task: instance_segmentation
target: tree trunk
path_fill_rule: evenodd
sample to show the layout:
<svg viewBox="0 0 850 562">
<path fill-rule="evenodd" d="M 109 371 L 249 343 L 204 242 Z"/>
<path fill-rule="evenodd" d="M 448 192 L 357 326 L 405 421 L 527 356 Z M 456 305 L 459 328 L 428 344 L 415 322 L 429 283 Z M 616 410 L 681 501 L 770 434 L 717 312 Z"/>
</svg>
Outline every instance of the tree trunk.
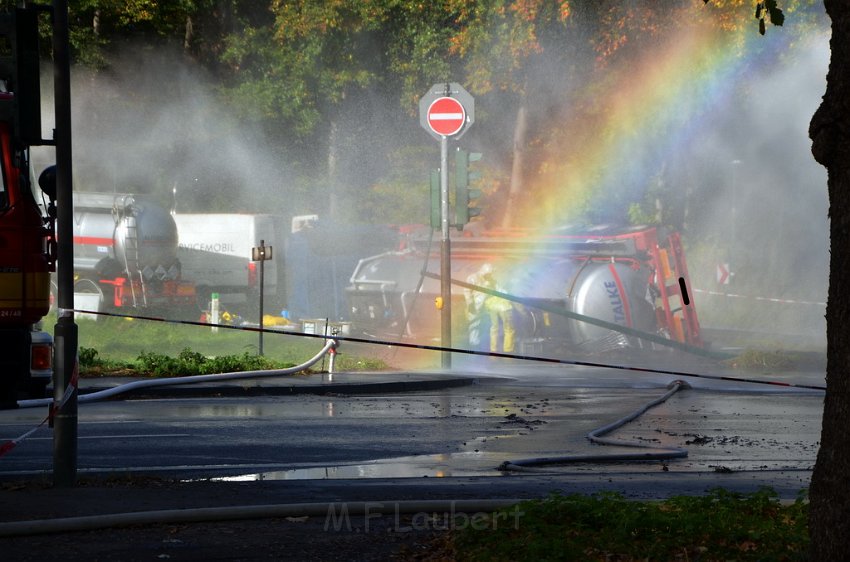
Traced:
<svg viewBox="0 0 850 562">
<path fill-rule="evenodd" d="M 184 29 L 184 35 L 183 48 L 185 53 L 189 53 L 191 49 L 192 44 L 194 37 L 194 25 L 191 16 L 187 14 Z"/>
<path fill-rule="evenodd" d="M 850 534 L 850 399 L 850 376 L 846 373 L 850 363 L 850 341 L 846 332 L 850 316 L 850 217 L 850 84 L 847 69 L 850 64 L 850 4 L 845 0 L 824 0 L 826 11 L 832 21 L 831 58 L 823 102 L 812 118 L 809 133 L 813 142 L 812 152 L 816 160 L 827 169 L 830 207 L 830 273 L 826 316 L 827 330 L 827 389 L 825 397 L 821 441 L 810 489 L 810 528 L 811 542 L 810 559 L 821 561 L 847 559 L 847 538 Z"/>
<path fill-rule="evenodd" d="M 527 117 L 526 96 L 522 95 L 516 119 L 513 140 L 513 158 L 511 178 L 508 195 L 503 215 L 502 228 L 508 228 L 512 226 L 516 202 L 520 201 L 518 195 L 522 192 L 525 169 L 525 152 L 527 144 L 527 132 L 528 128 Z"/>
<path fill-rule="evenodd" d="M 327 200 L 328 217 L 334 221 L 339 219 L 338 173 L 337 168 L 339 145 L 339 127 L 337 119 L 333 118 L 329 122 L 328 142 L 327 165 L 327 170 L 328 202 Z"/>
</svg>

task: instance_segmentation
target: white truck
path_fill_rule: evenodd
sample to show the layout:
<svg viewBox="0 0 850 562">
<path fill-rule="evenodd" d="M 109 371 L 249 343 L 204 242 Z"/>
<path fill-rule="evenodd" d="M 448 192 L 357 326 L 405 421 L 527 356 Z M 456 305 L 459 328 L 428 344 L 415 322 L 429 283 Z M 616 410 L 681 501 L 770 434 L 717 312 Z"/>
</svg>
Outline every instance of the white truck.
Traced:
<svg viewBox="0 0 850 562">
<path fill-rule="evenodd" d="M 198 213 L 185 214 L 175 213 L 173 217 L 176 223 L 178 232 L 178 258 L 181 264 L 182 279 L 195 283 L 199 306 L 203 309 L 209 301 L 212 293 L 218 293 L 223 304 L 246 304 L 250 311 L 258 297 L 260 284 L 260 262 L 252 262 L 252 249 L 261 245 L 274 247 L 276 242 L 275 217 L 271 215 L 223 213 L 218 214 Z M 272 259 L 265 262 L 263 269 L 264 296 L 268 298 L 277 296 L 277 272 L 276 257 L 273 252 Z"/>
</svg>

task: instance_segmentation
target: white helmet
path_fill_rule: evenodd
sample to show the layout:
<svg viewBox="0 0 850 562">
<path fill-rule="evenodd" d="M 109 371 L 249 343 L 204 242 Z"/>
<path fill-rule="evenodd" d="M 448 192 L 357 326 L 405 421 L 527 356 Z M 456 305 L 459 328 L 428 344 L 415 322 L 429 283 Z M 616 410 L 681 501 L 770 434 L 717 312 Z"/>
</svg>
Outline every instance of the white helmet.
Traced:
<svg viewBox="0 0 850 562">
<path fill-rule="evenodd" d="M 492 264 L 488 263 L 484 263 L 481 267 L 479 271 L 480 275 L 484 276 L 493 274 L 493 268 Z"/>
</svg>

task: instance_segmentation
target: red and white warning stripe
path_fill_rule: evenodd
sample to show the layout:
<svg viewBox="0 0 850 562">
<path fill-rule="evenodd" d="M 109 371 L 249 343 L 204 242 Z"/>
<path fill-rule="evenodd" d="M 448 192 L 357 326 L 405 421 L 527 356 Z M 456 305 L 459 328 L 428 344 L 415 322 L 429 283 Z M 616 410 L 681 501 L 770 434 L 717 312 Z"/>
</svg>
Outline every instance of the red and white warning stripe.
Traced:
<svg viewBox="0 0 850 562">
<path fill-rule="evenodd" d="M 1 457 L 13 449 L 19 443 L 33 434 L 47 422 L 49 418 L 49 415 L 41 422 L 35 427 L 18 437 L 5 442 L 5 443 L 0 444 L 0 457 Z"/>
<path fill-rule="evenodd" d="M 726 293 L 708 290 L 698 289 L 692 289 L 694 292 L 718 296 L 721 296 L 733 298 L 739 298 L 762 301 L 790 304 L 800 304 L 809 305 L 826 306 L 827 302 L 820 302 L 784 299 L 766 297 Z"/>
<path fill-rule="evenodd" d="M 21 442 L 32 435 L 54 417 L 57 412 L 68 402 L 75 391 L 77 387 L 79 374 L 79 360 L 78 356 L 75 360 L 71 379 L 62 397 L 58 402 L 54 400 L 50 407 L 49 413 L 38 425 L 16 438 L 12 439 L 0 444 L 0 458 L 13 449 Z"/>
</svg>

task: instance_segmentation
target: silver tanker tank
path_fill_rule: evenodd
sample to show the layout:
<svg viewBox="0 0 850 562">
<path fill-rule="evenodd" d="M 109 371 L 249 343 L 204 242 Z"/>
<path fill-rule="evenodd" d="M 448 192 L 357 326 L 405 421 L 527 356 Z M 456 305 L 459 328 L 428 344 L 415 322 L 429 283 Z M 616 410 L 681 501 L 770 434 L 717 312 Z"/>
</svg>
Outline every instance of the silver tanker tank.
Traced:
<svg viewBox="0 0 850 562">
<path fill-rule="evenodd" d="M 177 258 L 178 236 L 176 225 L 170 214 L 160 206 L 131 195 L 123 194 L 79 193 L 74 192 L 74 219 L 73 232 L 75 247 L 74 271 L 85 277 L 109 278 L 121 275 L 131 277 L 141 274 L 146 280 L 178 279 L 180 270 Z"/>
</svg>

